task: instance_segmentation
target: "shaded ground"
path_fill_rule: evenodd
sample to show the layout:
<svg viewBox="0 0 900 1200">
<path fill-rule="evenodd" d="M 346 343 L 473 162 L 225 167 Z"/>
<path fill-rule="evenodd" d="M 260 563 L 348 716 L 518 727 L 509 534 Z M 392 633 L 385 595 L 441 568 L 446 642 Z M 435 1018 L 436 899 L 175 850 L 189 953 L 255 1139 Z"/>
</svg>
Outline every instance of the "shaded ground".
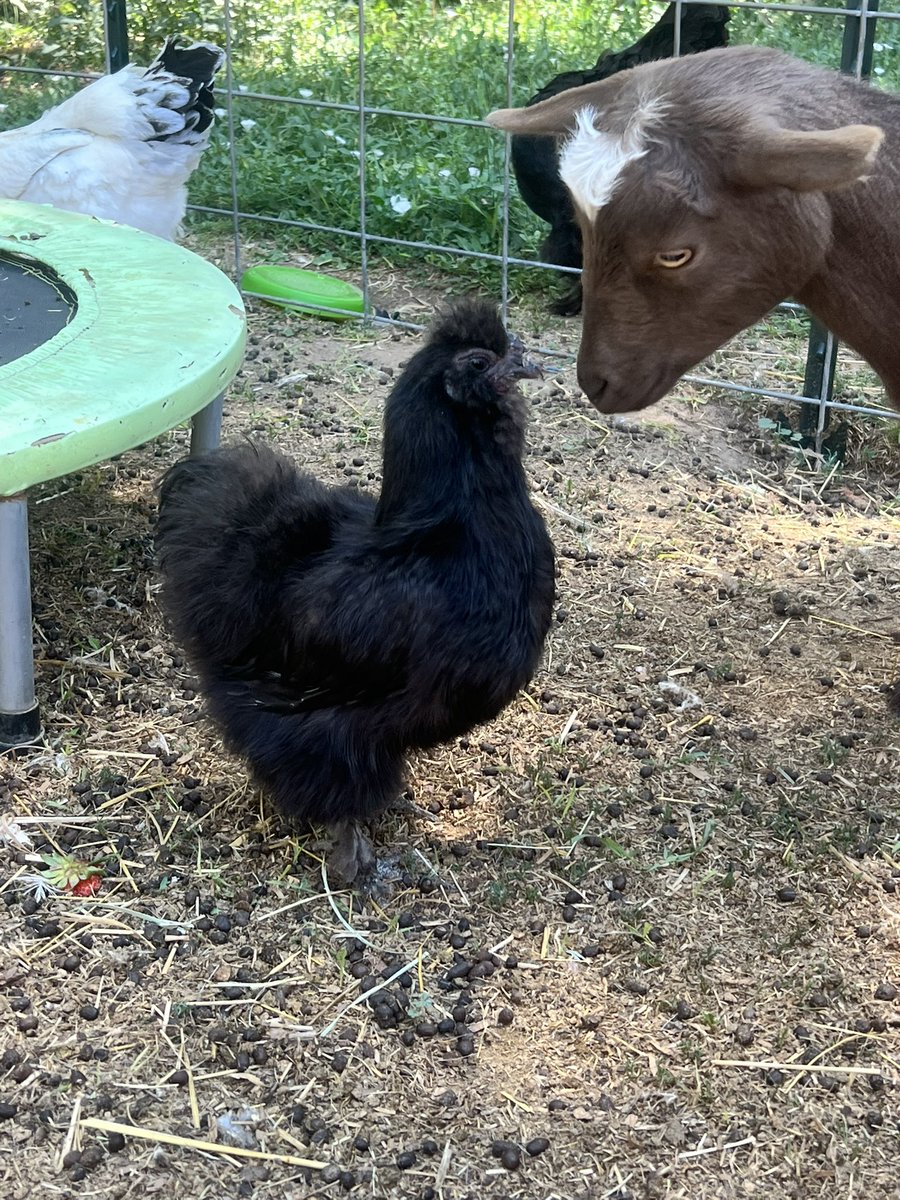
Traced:
<svg viewBox="0 0 900 1200">
<path fill-rule="evenodd" d="M 896 465 L 876 432 L 851 468 L 815 470 L 756 429 L 757 410 L 687 391 L 637 420 L 607 422 L 577 398 L 571 366 L 536 387 L 528 471 L 559 550 L 559 605 L 545 663 L 531 688 L 490 728 L 410 764 L 415 799 L 437 819 L 386 818 L 378 843 L 401 849 L 406 873 L 390 902 L 358 911 L 323 886 L 319 840 L 284 828 L 221 749 L 154 602 L 152 480 L 187 448 L 186 430 L 43 490 L 32 510 L 33 572 L 46 748 L 0 762 L 0 803 L 43 853 L 69 852 L 102 865 L 103 887 L 96 896 L 33 898 L 25 880 L 38 866 L 12 845 L 0 860 L 0 1174 L 3 1196 L 135 1197 L 162 1191 L 186 1197 L 350 1195 L 451 1200 L 585 1198 L 896 1197 L 900 1122 L 900 832 L 896 786 L 900 723 L 889 716 L 882 687 L 900 673 L 900 557 Z M 329 326 L 263 309 L 253 314 L 249 361 L 229 400 L 226 435 L 271 438 L 324 479 L 378 487 L 380 404 L 414 336 Z M 384 307 L 423 320 L 434 290 L 383 276 Z M 518 327 L 571 352 L 578 330 L 522 317 Z M 235 1141 L 260 1157 L 230 1157 Z"/>
</svg>

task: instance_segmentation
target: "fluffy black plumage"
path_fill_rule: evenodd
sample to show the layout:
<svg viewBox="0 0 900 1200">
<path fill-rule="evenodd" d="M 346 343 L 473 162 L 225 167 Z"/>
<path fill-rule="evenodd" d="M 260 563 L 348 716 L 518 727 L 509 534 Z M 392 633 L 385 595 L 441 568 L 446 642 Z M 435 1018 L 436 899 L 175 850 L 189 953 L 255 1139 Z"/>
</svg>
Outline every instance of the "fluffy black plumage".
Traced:
<svg viewBox="0 0 900 1200">
<path fill-rule="evenodd" d="M 515 382 L 537 373 L 507 335 L 493 305 L 467 301 L 441 319 L 399 377 L 385 407 L 383 482 L 379 498 L 354 489 L 324 486 L 273 449 L 246 445 L 177 463 L 161 480 L 157 549 L 163 579 L 162 606 L 200 677 L 202 690 L 228 747 L 242 757 L 285 812 L 319 823 L 357 822 L 373 815 L 399 797 L 406 751 L 436 745 L 496 716 L 535 672 L 549 625 L 554 592 L 554 553 L 543 520 L 531 505 L 522 460 L 526 412 Z M 340 865 L 350 879 L 362 861 Z M 350 858 L 364 858 L 357 840 Z"/>
<path fill-rule="evenodd" d="M 582 264 L 581 236 L 568 192 L 558 174 L 558 140 L 551 136 L 513 135 L 511 142 L 511 160 L 519 192 L 529 208 L 551 226 L 539 252 L 542 260 L 562 266 L 580 268 Z M 593 67 L 586 70 L 565 72 L 555 77 L 530 99 L 525 106 L 531 106 L 569 89 L 599 81 L 627 68 L 673 56 L 674 47 L 676 5 L 669 5 L 654 27 L 632 45 L 620 51 L 603 50 Z M 730 15 L 727 6 L 688 6 L 682 9 L 679 53 L 684 55 L 728 45 L 726 25 Z M 575 278 L 551 308 L 562 315 L 574 315 L 581 311 L 581 286 L 579 278 Z"/>
</svg>

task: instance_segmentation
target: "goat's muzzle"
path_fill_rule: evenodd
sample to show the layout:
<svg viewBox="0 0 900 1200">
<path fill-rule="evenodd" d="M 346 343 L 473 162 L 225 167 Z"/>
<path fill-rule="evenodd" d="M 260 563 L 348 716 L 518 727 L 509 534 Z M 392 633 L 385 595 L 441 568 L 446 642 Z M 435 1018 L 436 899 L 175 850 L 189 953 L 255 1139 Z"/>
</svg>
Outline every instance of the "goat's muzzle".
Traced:
<svg viewBox="0 0 900 1200">
<path fill-rule="evenodd" d="M 682 373 L 681 367 L 664 368 L 650 374 L 635 366 L 633 370 L 623 370 L 621 379 L 600 371 L 588 362 L 579 361 L 577 372 L 579 386 L 594 407 L 605 414 L 639 411 L 657 402 L 670 390 Z"/>
</svg>

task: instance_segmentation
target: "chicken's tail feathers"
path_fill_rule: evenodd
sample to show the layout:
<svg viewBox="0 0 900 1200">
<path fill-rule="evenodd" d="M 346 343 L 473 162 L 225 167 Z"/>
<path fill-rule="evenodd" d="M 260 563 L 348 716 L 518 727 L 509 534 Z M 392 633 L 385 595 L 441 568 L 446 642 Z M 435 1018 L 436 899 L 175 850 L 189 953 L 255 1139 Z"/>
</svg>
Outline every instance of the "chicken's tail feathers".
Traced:
<svg viewBox="0 0 900 1200">
<path fill-rule="evenodd" d="M 143 73 L 143 91 L 140 84 L 133 89 L 146 106 L 146 115 L 156 131 L 153 140 L 174 140 L 191 144 L 204 140 L 214 122 L 214 80 L 225 61 L 225 51 L 212 43 L 200 41 L 181 46 L 176 37 L 168 37 L 157 57 Z"/>
<path fill-rule="evenodd" d="M 197 466 L 204 461 L 199 457 L 195 458 L 191 457 L 181 460 L 168 468 L 164 474 L 156 480 L 154 487 L 160 508 L 170 503 L 175 496 L 188 490 L 196 483 L 203 472 L 204 468 Z"/>
<path fill-rule="evenodd" d="M 205 83 L 211 85 L 225 61 L 225 51 L 213 43 L 202 41 L 196 41 L 180 46 L 177 37 L 169 36 L 160 51 L 144 74 L 157 73 L 164 71 L 174 75 L 190 78 L 199 84 Z"/>
<path fill-rule="evenodd" d="M 179 47 L 175 38 L 169 38 L 157 57 L 147 69 L 132 63 L 114 74 L 101 76 L 57 106 L 46 111 L 33 125 L 34 130 L 65 129 L 82 131 L 100 137 L 139 143 L 162 144 L 177 149 L 174 158 L 187 164 L 184 179 L 196 165 L 205 146 L 214 120 L 213 80 L 225 59 L 223 51 L 208 42 Z"/>
<path fill-rule="evenodd" d="M 158 515 L 155 533 L 156 558 L 162 581 L 161 601 L 178 640 L 200 661 L 219 663 L 233 661 L 264 626 L 272 574 L 277 570 L 290 530 L 284 527 L 273 529 L 283 493 L 290 495 L 295 472 L 292 464 L 262 447 L 234 447 L 184 459 L 172 465 L 157 483 Z"/>
<path fill-rule="evenodd" d="M 175 543 L 189 535 L 201 539 L 211 536 L 215 546 L 219 535 L 236 528 L 254 525 L 253 511 L 261 497 L 267 497 L 269 504 L 274 503 L 282 492 L 290 492 L 298 474 L 293 463 L 281 455 L 248 439 L 243 445 L 217 449 L 209 454 L 183 458 L 170 467 L 156 482 L 160 523 L 160 540 L 170 536 Z"/>
<path fill-rule="evenodd" d="M 334 529 L 353 519 L 369 519 L 373 500 L 357 489 L 330 489 L 297 468 L 291 460 L 266 445 L 249 443 L 222 448 L 205 455 L 186 458 L 173 465 L 157 484 L 159 503 L 155 538 L 157 563 L 162 577 L 162 599 L 176 635 L 194 655 L 219 664 L 237 662 L 246 648 L 269 624 L 286 588 L 291 569 L 331 546 Z"/>
<path fill-rule="evenodd" d="M 227 59 L 224 50 L 210 42 L 196 41 L 186 45 L 179 45 L 177 37 L 168 37 L 159 53 L 144 73 L 144 78 L 163 85 L 162 106 L 182 117 L 181 127 L 157 135 L 160 140 L 187 132 L 202 136 L 214 123 L 214 80 Z M 179 85 L 187 94 L 173 95 L 165 90 L 166 83 Z M 174 105 L 167 102 L 169 98 L 175 101 Z"/>
</svg>

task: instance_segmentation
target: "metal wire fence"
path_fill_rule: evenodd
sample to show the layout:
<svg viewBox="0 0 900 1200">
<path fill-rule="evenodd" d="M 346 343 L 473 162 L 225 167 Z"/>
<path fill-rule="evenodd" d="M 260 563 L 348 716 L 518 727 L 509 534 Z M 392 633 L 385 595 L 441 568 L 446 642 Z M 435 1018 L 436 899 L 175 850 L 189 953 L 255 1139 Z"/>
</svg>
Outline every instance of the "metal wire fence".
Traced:
<svg viewBox="0 0 900 1200">
<path fill-rule="evenodd" d="M 395 247 L 429 254 L 496 264 L 504 315 L 510 300 L 510 269 L 523 268 L 559 273 L 573 270 L 511 252 L 511 202 L 514 194 L 508 137 L 502 162 L 502 189 L 499 196 L 499 244 L 494 252 L 467 246 L 464 234 L 446 244 L 376 232 L 369 225 L 370 201 L 368 181 L 370 124 L 379 118 L 444 127 L 486 128 L 479 112 L 463 118 L 432 111 L 391 108 L 370 103 L 367 81 L 368 0 L 356 0 L 356 95 L 352 101 L 323 100 L 312 95 L 282 95 L 241 85 L 234 65 L 235 15 L 242 0 L 222 0 L 219 6 L 228 60 L 222 92 L 223 121 L 229 149 L 230 204 L 191 205 L 196 211 L 231 222 L 235 279 L 241 280 L 247 226 L 293 229 L 347 239 L 356 246 L 356 267 L 364 296 L 364 320 L 416 328 L 415 324 L 380 314 L 373 305 L 370 268 L 373 248 Z M 358 201 L 345 223 L 331 224 L 300 217 L 278 216 L 242 208 L 239 149 L 236 134 L 236 103 L 276 105 L 355 115 L 357 136 Z M 812 318 L 802 393 L 695 375 L 685 377 L 692 383 L 800 406 L 800 432 L 821 438 L 832 410 L 882 417 L 898 416 L 887 407 L 843 403 L 832 398 L 838 364 L 836 339 Z M 839 25 L 842 32 L 840 69 L 862 80 L 870 76 L 878 28 L 900 31 L 900 10 L 880 11 L 880 0 L 847 0 L 839 4 L 781 3 L 774 0 L 733 0 L 728 9 L 799 15 Z M 129 61 L 128 0 L 103 0 L 106 70 L 118 70 Z M 504 94 L 496 96 L 496 107 L 515 104 L 517 0 L 507 0 Z M 91 72 L 0 63 L 0 71 L 91 79 Z M 680 52 L 681 22 L 686 9 L 717 5 L 720 0 L 676 0 L 674 51 Z M 802 314 L 800 306 L 789 302 L 779 307 Z"/>
</svg>

